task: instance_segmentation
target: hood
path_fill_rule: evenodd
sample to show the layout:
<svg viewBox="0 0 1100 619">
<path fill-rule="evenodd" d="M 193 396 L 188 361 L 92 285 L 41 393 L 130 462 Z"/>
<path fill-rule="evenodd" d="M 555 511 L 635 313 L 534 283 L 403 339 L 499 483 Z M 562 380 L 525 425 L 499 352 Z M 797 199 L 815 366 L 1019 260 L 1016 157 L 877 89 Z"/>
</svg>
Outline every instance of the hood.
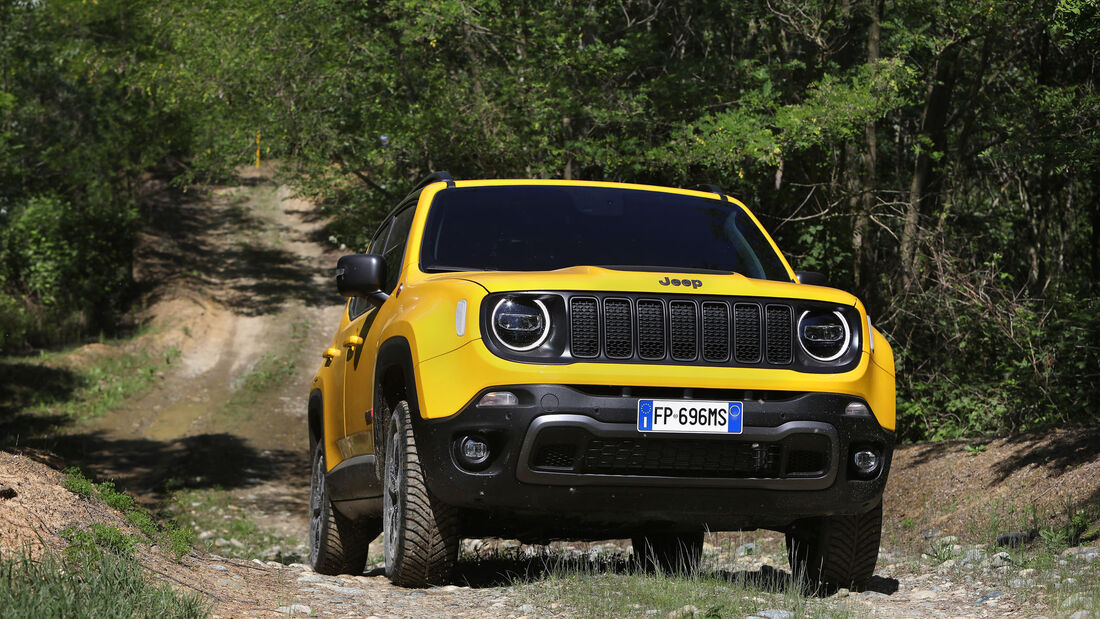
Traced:
<svg viewBox="0 0 1100 619">
<path fill-rule="evenodd" d="M 577 266 L 551 271 L 487 271 L 451 273 L 430 277 L 434 279 L 458 279 L 476 283 L 491 293 L 513 291 L 543 290 L 646 293 L 655 294 L 691 294 L 725 296 L 746 296 L 772 298 L 810 299 L 846 305 L 857 305 L 857 300 L 853 295 L 837 289 L 793 283 L 751 279 L 740 274 L 690 273 L 683 272 L 618 270 L 589 266 Z"/>
</svg>

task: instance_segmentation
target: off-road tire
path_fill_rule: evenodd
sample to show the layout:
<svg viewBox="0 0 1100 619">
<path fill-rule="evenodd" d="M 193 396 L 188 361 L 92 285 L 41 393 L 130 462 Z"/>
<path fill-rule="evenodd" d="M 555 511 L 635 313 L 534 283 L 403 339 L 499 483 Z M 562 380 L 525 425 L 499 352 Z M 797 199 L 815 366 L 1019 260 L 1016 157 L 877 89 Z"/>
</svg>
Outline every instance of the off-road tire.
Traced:
<svg viewBox="0 0 1100 619">
<path fill-rule="evenodd" d="M 646 572 L 660 571 L 671 574 L 692 574 L 697 570 L 702 556 L 703 532 L 694 533 L 667 533 L 640 535 L 632 537 L 635 566 Z"/>
<path fill-rule="evenodd" d="M 314 449 L 311 479 L 309 534 L 309 562 L 315 572 L 328 575 L 345 574 L 363 574 L 369 544 L 381 531 L 381 519 L 351 520 L 333 508 L 325 476 L 326 468 L 323 442 L 318 441 Z"/>
<path fill-rule="evenodd" d="M 873 575 L 880 546 L 882 507 L 881 502 L 871 510 L 861 515 L 824 517 L 799 522 L 785 535 L 790 566 L 796 578 L 804 578 L 808 589 L 817 592 L 828 593 L 839 588 L 860 589 L 867 585 Z"/>
<path fill-rule="evenodd" d="M 408 404 L 402 400 L 393 407 L 387 423 L 383 486 L 383 519 L 386 574 L 394 584 L 406 587 L 420 587 L 446 584 L 451 578 L 457 558 L 459 543 L 457 509 L 439 502 L 428 489 L 417 451 Z"/>
</svg>

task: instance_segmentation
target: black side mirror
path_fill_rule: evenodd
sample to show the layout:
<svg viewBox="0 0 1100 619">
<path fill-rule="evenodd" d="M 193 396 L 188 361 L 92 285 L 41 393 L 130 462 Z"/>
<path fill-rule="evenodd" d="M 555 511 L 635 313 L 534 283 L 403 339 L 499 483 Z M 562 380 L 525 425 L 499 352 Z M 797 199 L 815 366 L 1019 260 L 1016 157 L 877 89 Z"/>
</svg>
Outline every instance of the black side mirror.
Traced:
<svg viewBox="0 0 1100 619">
<path fill-rule="evenodd" d="M 828 280 L 825 275 L 817 272 L 796 271 L 795 274 L 799 282 L 800 283 L 808 285 L 823 286 L 828 286 Z"/>
<path fill-rule="evenodd" d="M 344 297 L 355 297 L 366 298 L 374 305 L 379 306 L 390 296 L 381 290 L 385 277 L 386 266 L 382 256 L 375 254 L 349 254 L 341 257 L 338 261 L 336 271 L 336 281 L 338 290 Z"/>
</svg>

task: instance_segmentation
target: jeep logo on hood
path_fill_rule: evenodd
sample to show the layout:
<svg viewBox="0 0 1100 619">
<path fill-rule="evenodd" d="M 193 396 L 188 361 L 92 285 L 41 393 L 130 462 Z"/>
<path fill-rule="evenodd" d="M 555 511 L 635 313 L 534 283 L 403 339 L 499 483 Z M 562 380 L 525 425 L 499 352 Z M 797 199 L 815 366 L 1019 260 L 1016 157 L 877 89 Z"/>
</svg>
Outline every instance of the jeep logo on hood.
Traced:
<svg viewBox="0 0 1100 619">
<path fill-rule="evenodd" d="M 659 284 L 663 286 L 678 286 L 689 287 L 696 289 L 702 286 L 702 282 L 700 280 L 676 279 L 666 276 L 663 280 L 659 280 Z"/>
</svg>

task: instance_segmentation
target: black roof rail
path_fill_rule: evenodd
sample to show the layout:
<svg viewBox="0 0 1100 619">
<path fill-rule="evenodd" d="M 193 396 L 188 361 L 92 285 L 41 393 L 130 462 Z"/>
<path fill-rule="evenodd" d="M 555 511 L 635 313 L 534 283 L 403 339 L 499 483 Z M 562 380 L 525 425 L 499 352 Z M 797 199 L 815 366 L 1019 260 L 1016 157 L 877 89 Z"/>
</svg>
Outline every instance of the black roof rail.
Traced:
<svg viewBox="0 0 1100 619">
<path fill-rule="evenodd" d="M 726 202 L 730 201 L 729 199 L 721 188 L 712 184 L 698 184 L 690 188 L 690 189 L 710 192 L 719 195 L 722 200 Z"/>
<path fill-rule="evenodd" d="M 455 185 L 454 179 L 450 173 L 446 171 L 435 171 L 422 178 L 415 186 L 412 191 L 418 190 L 430 184 L 437 182 L 445 182 L 448 188 L 453 188 Z"/>
</svg>

